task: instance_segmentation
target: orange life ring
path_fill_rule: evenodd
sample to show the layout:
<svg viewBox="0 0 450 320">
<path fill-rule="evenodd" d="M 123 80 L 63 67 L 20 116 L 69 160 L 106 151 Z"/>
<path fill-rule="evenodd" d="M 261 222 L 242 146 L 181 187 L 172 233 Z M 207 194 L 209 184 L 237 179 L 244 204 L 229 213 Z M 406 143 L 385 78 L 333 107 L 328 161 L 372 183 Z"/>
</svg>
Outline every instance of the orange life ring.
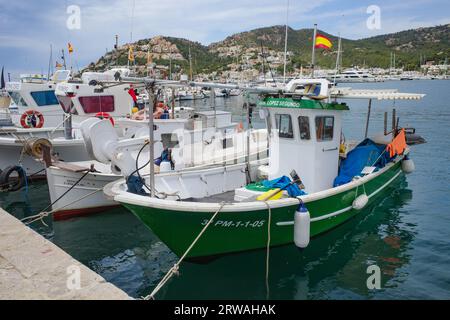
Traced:
<svg viewBox="0 0 450 320">
<path fill-rule="evenodd" d="M 109 119 L 114 127 L 115 123 L 115 122 L 112 116 L 109 114 L 105 112 L 100 112 L 95 115 L 95 117 L 96 117 L 100 119 Z"/>
<path fill-rule="evenodd" d="M 44 124 L 44 117 L 42 113 L 36 110 L 26 110 L 22 115 L 20 119 L 20 123 L 22 127 L 27 129 L 30 128 L 42 128 Z"/>
</svg>

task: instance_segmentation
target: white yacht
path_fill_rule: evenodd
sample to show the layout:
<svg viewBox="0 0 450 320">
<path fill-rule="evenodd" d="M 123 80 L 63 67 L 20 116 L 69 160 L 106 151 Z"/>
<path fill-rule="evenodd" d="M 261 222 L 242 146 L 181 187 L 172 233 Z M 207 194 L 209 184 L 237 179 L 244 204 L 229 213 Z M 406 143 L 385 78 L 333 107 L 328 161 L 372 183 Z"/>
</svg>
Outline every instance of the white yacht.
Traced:
<svg viewBox="0 0 450 320">
<path fill-rule="evenodd" d="M 334 75 L 330 75 L 326 78 L 329 80 L 336 83 L 349 83 L 370 82 L 376 82 L 381 80 L 377 78 L 368 72 L 364 70 L 356 69 L 348 69 L 340 73 Z"/>
</svg>

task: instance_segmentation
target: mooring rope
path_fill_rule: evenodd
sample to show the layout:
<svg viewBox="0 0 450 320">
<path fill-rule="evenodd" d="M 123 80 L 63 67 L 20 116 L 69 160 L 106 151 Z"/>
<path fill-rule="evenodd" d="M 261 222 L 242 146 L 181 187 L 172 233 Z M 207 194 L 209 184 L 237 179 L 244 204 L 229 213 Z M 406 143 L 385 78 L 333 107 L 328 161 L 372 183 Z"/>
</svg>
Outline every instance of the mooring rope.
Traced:
<svg viewBox="0 0 450 320">
<path fill-rule="evenodd" d="M 218 210 L 217 210 L 209 221 L 201 231 L 176 264 L 170 269 L 159 283 L 152 292 L 151 294 L 143 298 L 145 300 L 155 300 L 154 297 L 160 290 L 171 278 L 174 274 L 179 276 L 179 266 L 189 253 L 214 220 L 226 204 L 225 202 L 222 202 Z"/>
<path fill-rule="evenodd" d="M 272 214 L 270 204 L 266 201 L 264 201 L 268 209 L 268 234 L 267 238 L 266 255 L 266 273 L 265 277 L 266 289 L 266 298 L 268 301 L 270 294 L 269 277 L 270 257 L 270 253 L 271 233 L 271 226 Z"/>
<path fill-rule="evenodd" d="M 47 217 L 56 212 L 74 204 L 87 198 L 103 190 L 103 188 L 99 188 L 84 196 L 67 204 L 62 207 L 48 211 L 50 212 L 43 211 L 38 214 L 21 219 L 21 221 L 28 225 L 40 220 L 44 225 L 48 227 L 48 226 L 43 220 L 43 218 Z"/>
</svg>

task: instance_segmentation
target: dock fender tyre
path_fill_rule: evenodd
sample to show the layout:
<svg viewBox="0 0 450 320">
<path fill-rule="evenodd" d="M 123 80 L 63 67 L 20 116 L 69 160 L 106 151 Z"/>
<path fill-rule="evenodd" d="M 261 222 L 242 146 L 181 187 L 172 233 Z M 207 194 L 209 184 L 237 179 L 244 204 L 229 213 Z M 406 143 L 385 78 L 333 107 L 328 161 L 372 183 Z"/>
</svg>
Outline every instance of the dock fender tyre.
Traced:
<svg viewBox="0 0 450 320">
<path fill-rule="evenodd" d="M 11 192 L 17 191 L 24 187 L 26 183 L 26 174 L 24 169 L 20 166 L 9 166 L 2 171 L 0 175 L 0 184 L 2 188 L 7 190 Z M 12 179 L 11 174 L 15 172 L 17 173 L 17 178 L 13 177 Z"/>
</svg>

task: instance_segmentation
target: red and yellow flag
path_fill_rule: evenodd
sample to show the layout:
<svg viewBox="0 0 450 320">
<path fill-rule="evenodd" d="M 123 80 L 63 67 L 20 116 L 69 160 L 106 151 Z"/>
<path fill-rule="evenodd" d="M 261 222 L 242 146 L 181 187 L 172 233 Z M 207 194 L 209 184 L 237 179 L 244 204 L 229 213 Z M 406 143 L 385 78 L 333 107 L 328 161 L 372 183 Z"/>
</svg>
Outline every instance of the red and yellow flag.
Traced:
<svg viewBox="0 0 450 320">
<path fill-rule="evenodd" d="M 133 48 L 130 44 L 128 55 L 128 59 L 130 62 L 134 62 L 135 61 Z"/>
<path fill-rule="evenodd" d="M 316 35 L 315 46 L 316 48 L 331 49 L 332 47 L 332 43 L 330 39 L 323 35 L 318 34 Z"/>
<path fill-rule="evenodd" d="M 72 54 L 74 50 L 72 44 L 70 43 L 68 43 L 68 50 L 69 54 Z"/>
</svg>

